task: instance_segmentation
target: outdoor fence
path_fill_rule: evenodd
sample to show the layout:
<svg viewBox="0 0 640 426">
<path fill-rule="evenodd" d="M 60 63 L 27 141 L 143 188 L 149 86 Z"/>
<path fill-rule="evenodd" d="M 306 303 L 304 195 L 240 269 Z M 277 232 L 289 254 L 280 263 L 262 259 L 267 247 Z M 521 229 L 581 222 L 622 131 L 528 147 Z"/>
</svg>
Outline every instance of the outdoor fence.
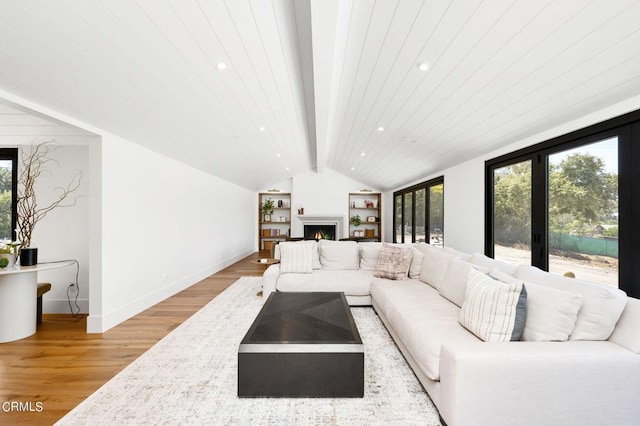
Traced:
<svg viewBox="0 0 640 426">
<path fill-rule="evenodd" d="M 555 249 L 570 251 L 583 254 L 599 255 L 618 258 L 618 238 L 614 237 L 607 237 L 597 238 L 556 233 L 550 233 L 549 238 L 549 244 L 550 248 Z"/>
</svg>

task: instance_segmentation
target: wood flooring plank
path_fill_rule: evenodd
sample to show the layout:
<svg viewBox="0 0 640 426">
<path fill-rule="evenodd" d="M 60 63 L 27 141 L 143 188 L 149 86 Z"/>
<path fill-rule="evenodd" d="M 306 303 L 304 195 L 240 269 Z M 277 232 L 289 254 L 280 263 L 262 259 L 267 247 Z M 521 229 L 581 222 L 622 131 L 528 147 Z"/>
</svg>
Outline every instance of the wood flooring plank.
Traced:
<svg viewBox="0 0 640 426">
<path fill-rule="evenodd" d="M 0 344 L 0 425 L 49 425 L 53 424 L 155 344 L 242 276 L 262 276 L 265 266 L 254 264 L 250 261 L 265 256 L 266 253 L 254 254 L 201 281 L 102 334 L 86 334 L 86 318 L 77 319 L 69 315 L 45 314 L 34 336 L 14 342 Z M 7 407 L 6 402 L 20 402 L 27 411 L 8 411 L 2 408 Z M 41 403 L 41 411 L 36 403 Z"/>
</svg>

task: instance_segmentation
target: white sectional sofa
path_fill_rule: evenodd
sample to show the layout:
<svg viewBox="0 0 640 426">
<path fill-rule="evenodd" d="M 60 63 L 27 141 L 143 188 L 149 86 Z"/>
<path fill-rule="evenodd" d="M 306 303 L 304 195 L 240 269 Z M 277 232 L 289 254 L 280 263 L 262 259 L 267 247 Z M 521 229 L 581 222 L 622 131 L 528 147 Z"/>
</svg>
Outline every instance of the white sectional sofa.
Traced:
<svg viewBox="0 0 640 426">
<path fill-rule="evenodd" d="M 620 289 L 551 274 L 530 266 L 517 266 L 493 260 L 481 254 L 470 255 L 449 249 L 438 249 L 423 243 L 410 248 L 413 255 L 406 279 L 375 278 L 376 262 L 382 243 L 366 243 L 322 241 L 318 244 L 306 242 L 313 259 L 310 273 L 281 273 L 279 265 L 273 265 L 265 272 L 263 286 L 265 298 L 271 291 L 344 291 L 351 305 L 371 304 L 378 314 L 448 425 L 625 425 L 640 424 L 640 300 L 627 297 Z M 461 312 L 471 312 L 477 288 L 519 293 L 518 309 L 526 302 L 526 318 L 515 314 L 516 300 L 510 301 L 513 316 L 522 319 L 519 341 L 484 341 L 468 329 L 474 329 L 483 339 L 488 337 L 473 328 L 474 324 L 460 325 L 466 318 Z M 506 336 L 515 336 L 518 319 L 514 319 Z M 291 267 L 283 250 L 284 268 Z M 358 253 L 357 269 L 354 253 L 356 249 Z"/>
</svg>

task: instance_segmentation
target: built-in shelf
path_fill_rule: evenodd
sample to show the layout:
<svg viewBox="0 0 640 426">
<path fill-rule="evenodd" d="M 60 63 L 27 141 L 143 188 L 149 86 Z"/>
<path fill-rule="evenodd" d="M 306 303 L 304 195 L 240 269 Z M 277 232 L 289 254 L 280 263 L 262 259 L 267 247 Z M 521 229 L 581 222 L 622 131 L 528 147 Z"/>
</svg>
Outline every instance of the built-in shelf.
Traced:
<svg viewBox="0 0 640 426">
<path fill-rule="evenodd" d="M 381 242 L 382 231 L 381 224 L 382 211 L 381 193 L 362 192 L 360 193 L 349 193 L 349 237 L 354 238 L 373 238 Z M 350 218 L 359 215 L 361 219 L 361 224 L 357 227 Z"/>
<path fill-rule="evenodd" d="M 285 193 L 265 192 L 267 193 L 259 193 L 258 206 L 258 246 L 259 250 L 263 250 L 270 251 L 273 240 L 284 240 L 290 235 L 291 225 L 291 193 Z M 269 199 L 273 200 L 275 204 L 271 216 L 271 220 L 265 220 L 261 210 L 262 205 Z M 276 230 L 280 235 L 262 235 L 267 229 L 271 234 L 271 230 Z M 284 218 L 282 221 L 279 219 Z"/>
</svg>

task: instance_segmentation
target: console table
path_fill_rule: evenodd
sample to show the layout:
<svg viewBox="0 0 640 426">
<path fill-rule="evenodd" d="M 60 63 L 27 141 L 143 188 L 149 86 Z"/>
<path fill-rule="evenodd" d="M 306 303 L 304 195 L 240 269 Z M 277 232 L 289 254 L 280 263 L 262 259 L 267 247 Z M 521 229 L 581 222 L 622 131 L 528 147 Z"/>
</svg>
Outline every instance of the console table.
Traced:
<svg viewBox="0 0 640 426">
<path fill-rule="evenodd" d="M 33 335 L 36 331 L 37 291 L 37 273 L 40 271 L 70 266 L 75 263 L 71 261 L 60 261 L 62 262 L 43 263 L 32 266 L 17 266 L 0 269 L 0 343 L 18 340 Z"/>
</svg>

